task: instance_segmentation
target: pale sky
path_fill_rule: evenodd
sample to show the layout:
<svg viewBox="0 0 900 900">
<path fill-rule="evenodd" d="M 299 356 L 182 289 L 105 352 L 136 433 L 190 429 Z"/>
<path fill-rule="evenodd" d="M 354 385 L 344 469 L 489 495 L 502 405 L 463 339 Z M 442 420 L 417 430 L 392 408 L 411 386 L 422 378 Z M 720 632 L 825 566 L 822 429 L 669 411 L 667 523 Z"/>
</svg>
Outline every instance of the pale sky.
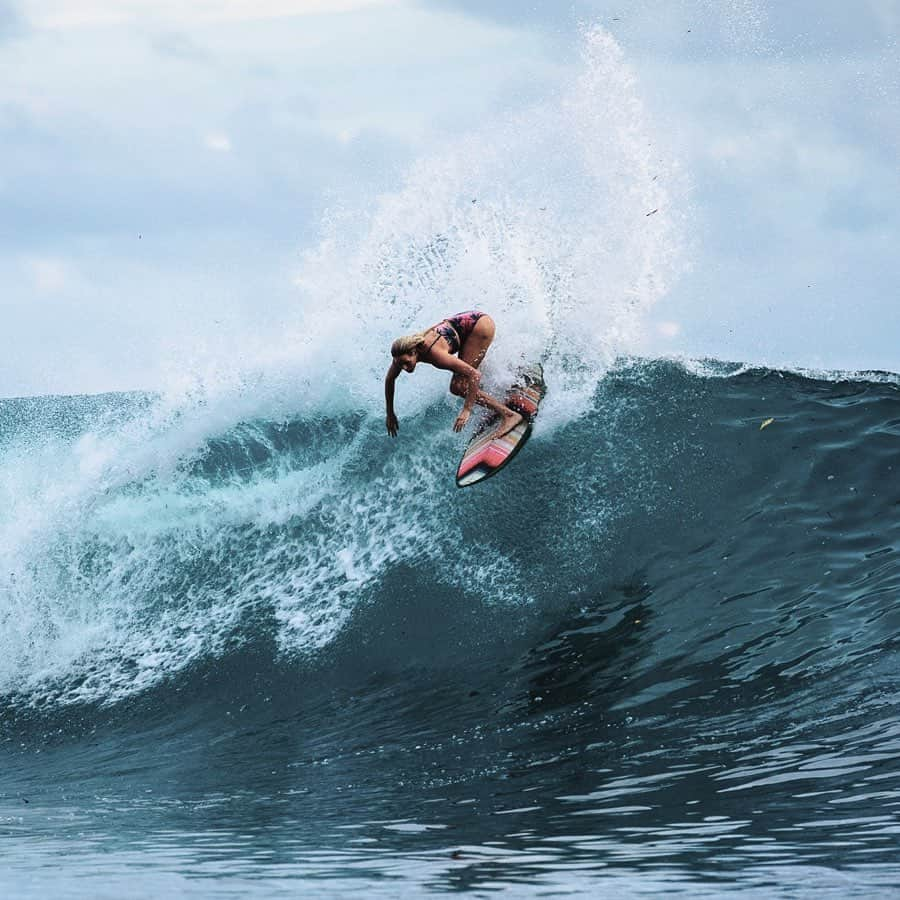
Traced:
<svg viewBox="0 0 900 900">
<path fill-rule="evenodd" d="M 295 280 L 301 254 L 317 241 L 323 214 L 337 202 L 365 205 L 397 187 L 405 171 L 425 154 L 557 91 L 577 66 L 580 23 L 601 25 L 621 44 L 654 127 L 691 186 L 685 202 L 689 268 L 651 311 L 639 351 L 651 355 L 680 354 L 776 365 L 900 371 L 900 0 L 772 0 L 648 0 L 628 4 L 591 0 L 570 4 L 480 0 L 0 0 L 0 308 L 3 314 L 0 396 L 153 388 L 191 346 L 215 341 L 216 328 L 251 332 L 276 324 L 297 299 Z"/>
</svg>

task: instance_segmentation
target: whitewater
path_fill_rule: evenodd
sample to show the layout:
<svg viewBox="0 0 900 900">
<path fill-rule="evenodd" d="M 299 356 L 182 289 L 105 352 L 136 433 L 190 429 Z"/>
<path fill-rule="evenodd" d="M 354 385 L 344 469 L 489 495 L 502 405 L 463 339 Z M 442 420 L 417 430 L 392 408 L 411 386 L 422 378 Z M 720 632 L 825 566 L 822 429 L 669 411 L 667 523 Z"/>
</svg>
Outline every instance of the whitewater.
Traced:
<svg viewBox="0 0 900 900">
<path fill-rule="evenodd" d="M 0 829 L 8 854 L 0 885 L 11 896 L 229 896 L 294 894 L 407 896 L 446 892 L 630 896 L 664 892 L 886 896 L 896 891 L 900 739 L 898 659 L 900 377 L 888 372 L 800 372 L 729 361 L 645 359 L 638 352 L 649 313 L 691 263 L 691 180 L 656 132 L 623 49 L 601 28 L 585 31 L 576 76 L 555 95 L 419 158 L 392 190 L 363 207 L 336 201 L 295 272 L 297 307 L 257 335 L 223 334 L 171 369 L 158 391 L 0 400 Z M 399 439 L 385 435 L 382 389 L 391 338 L 468 307 L 489 310 L 499 327 L 484 370 L 488 388 L 506 385 L 523 360 L 541 359 L 549 389 L 531 442 L 505 473 L 462 493 L 452 479 L 465 439 L 450 431 L 456 408 L 443 373 L 421 371 L 398 382 Z"/>
</svg>

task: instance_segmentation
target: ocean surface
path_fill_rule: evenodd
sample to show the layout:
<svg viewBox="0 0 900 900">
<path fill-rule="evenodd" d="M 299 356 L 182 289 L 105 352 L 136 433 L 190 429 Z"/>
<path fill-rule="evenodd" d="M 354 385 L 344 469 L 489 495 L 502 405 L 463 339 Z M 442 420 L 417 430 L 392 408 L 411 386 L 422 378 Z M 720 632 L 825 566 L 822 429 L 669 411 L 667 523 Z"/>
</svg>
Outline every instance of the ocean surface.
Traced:
<svg viewBox="0 0 900 900">
<path fill-rule="evenodd" d="M 440 391 L 403 415 L 399 439 L 387 438 L 381 417 L 350 408 L 274 416 L 255 411 L 251 387 L 228 400 L 229 417 L 207 397 L 173 408 L 153 394 L 0 400 L 0 893 L 9 897 L 427 896 L 450 893 L 523 896 L 897 896 L 900 872 L 900 377 L 886 373 L 806 374 L 725 364 L 626 358 L 599 375 L 576 412 L 560 414 L 553 382 L 532 440 L 506 472 L 474 488 L 456 490 L 453 476 L 464 439 L 452 433 L 453 408 Z"/>
</svg>

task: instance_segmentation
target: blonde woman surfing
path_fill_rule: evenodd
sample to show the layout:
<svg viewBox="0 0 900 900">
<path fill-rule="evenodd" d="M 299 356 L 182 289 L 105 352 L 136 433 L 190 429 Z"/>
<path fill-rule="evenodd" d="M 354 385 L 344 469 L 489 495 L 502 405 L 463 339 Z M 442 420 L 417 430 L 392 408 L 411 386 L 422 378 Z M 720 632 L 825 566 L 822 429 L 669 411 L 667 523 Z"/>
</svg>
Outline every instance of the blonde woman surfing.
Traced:
<svg viewBox="0 0 900 900">
<path fill-rule="evenodd" d="M 419 361 L 454 373 L 450 383 L 450 393 L 465 398 L 463 406 L 453 425 L 454 431 L 459 432 L 464 428 L 476 403 L 495 411 L 502 419 L 495 433 L 496 437 L 504 435 L 522 421 L 522 415 L 480 390 L 481 373 L 479 367 L 495 335 L 495 325 L 491 317 L 483 312 L 473 310 L 460 313 L 443 320 L 425 331 L 403 336 L 394 341 L 391 347 L 392 362 L 385 377 L 386 429 L 393 438 L 398 433 L 399 425 L 394 409 L 394 384 L 402 369 L 412 374 Z"/>
</svg>

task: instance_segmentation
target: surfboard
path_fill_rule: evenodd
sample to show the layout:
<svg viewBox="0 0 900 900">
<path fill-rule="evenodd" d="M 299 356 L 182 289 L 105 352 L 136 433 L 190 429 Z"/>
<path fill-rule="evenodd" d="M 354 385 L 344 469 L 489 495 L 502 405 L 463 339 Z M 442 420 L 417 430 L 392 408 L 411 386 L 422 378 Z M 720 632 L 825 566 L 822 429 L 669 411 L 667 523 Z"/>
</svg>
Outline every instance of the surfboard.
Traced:
<svg viewBox="0 0 900 900">
<path fill-rule="evenodd" d="M 506 394 L 505 404 L 523 414 L 523 421 L 501 437 L 493 437 L 501 417 L 489 412 L 482 420 L 467 447 L 457 470 L 456 483 L 458 487 L 466 487 L 489 478 L 507 465 L 524 446 L 531 434 L 534 420 L 546 391 L 541 364 L 535 363 L 520 370 L 514 383 Z"/>
</svg>

